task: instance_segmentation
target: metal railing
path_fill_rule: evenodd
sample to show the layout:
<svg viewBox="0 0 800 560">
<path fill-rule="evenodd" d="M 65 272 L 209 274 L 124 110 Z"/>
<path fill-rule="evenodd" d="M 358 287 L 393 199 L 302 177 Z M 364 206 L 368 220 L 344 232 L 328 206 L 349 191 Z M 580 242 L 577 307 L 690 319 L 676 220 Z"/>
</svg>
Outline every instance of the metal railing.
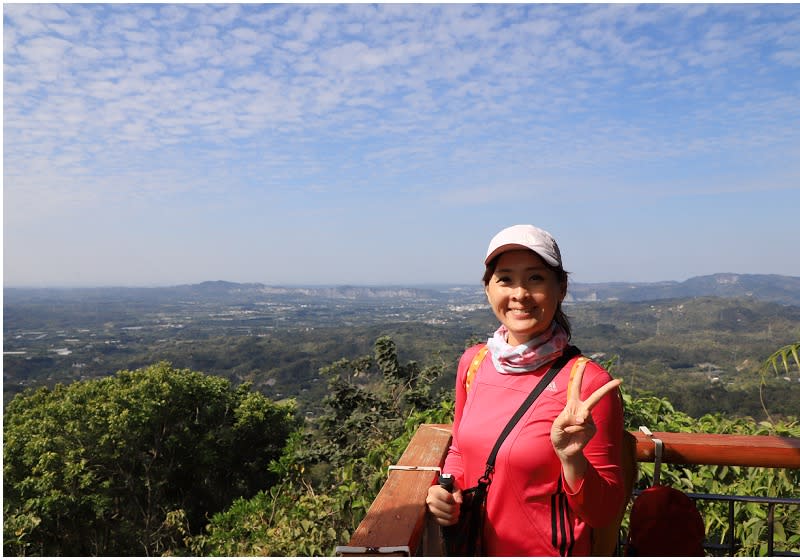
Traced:
<svg viewBox="0 0 800 560">
<path fill-rule="evenodd" d="M 654 465 L 651 485 L 660 484 L 660 472 L 662 463 L 744 466 L 781 468 L 793 466 L 797 459 L 793 451 L 797 441 L 790 438 L 773 438 L 769 436 L 746 436 L 703 434 L 685 434 L 673 433 L 665 434 L 670 441 L 670 453 L 666 453 L 662 434 L 655 434 L 643 425 L 638 432 L 633 433 L 637 438 L 637 461 L 641 451 L 650 460 L 650 455 L 647 451 L 647 440 L 652 443 L 652 458 Z M 774 551 L 775 505 L 800 506 L 800 498 L 787 498 L 744 496 L 685 492 L 692 501 L 727 502 L 727 542 L 715 542 L 707 538 L 703 545 L 705 551 L 726 552 L 732 557 L 741 546 L 735 539 L 735 515 L 734 506 L 737 502 L 767 504 L 767 556 L 797 556 L 796 552 Z M 621 535 L 616 552 L 623 552 L 627 543 Z M 633 498 L 640 494 L 643 490 L 634 490 Z M 636 434 L 643 434 L 647 439 L 641 438 Z M 672 460 L 665 462 L 665 456 Z"/>
<path fill-rule="evenodd" d="M 419 427 L 397 464 L 389 469 L 386 482 L 346 546 L 337 547 L 336 554 L 344 556 L 375 555 L 410 556 L 443 556 L 438 527 L 428 514 L 425 502 L 428 488 L 434 481 L 445 459 L 451 438 L 450 425 L 424 424 Z M 636 439 L 636 461 L 656 463 L 655 482 L 659 464 L 718 465 L 800 469 L 800 439 L 775 436 L 749 436 L 720 434 L 652 433 L 645 429 L 631 433 Z M 798 555 L 788 551 L 775 551 L 773 545 L 774 511 L 777 504 L 800 508 L 800 499 L 686 493 L 691 499 L 728 502 L 729 532 L 724 543 L 705 543 L 706 551 L 733 554 L 739 547 L 733 536 L 734 504 L 738 502 L 753 502 L 766 504 L 768 508 L 767 518 L 769 527 L 768 556 Z"/>
<path fill-rule="evenodd" d="M 727 519 L 728 523 L 727 542 L 720 543 L 704 542 L 704 548 L 709 551 L 727 552 L 732 557 L 741 546 L 736 541 L 734 537 L 735 511 L 733 506 L 737 503 L 754 503 L 767 505 L 767 556 L 798 556 L 798 554 L 790 551 L 774 551 L 774 513 L 776 505 L 786 505 L 800 508 L 800 499 L 794 498 L 778 498 L 730 495 L 695 493 L 685 493 L 688 497 L 694 500 L 724 502 L 728 503 Z"/>
</svg>

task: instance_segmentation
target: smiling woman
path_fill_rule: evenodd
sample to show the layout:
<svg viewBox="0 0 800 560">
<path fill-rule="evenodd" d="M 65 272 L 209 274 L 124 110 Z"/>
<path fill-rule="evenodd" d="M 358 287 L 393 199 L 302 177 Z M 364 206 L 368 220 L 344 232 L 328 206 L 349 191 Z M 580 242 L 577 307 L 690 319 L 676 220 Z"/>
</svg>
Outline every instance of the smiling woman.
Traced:
<svg viewBox="0 0 800 560">
<path fill-rule="evenodd" d="M 507 329 L 507 342 L 513 346 L 524 344 L 543 333 L 552 324 L 556 311 L 566 295 L 566 285 L 560 283 L 554 271 L 547 267 L 541 257 L 528 250 L 513 250 L 502 254 L 497 259 L 493 273 L 485 288 L 487 297 L 495 315 Z"/>
<path fill-rule="evenodd" d="M 491 240 L 485 259 L 484 285 L 488 301 L 501 326 L 487 342 L 468 349 L 460 360 L 456 384 L 456 400 L 452 442 L 443 470 L 455 480 L 453 491 L 433 485 L 427 494 L 428 509 L 440 525 L 448 527 L 458 524 L 464 500 L 476 484 L 488 485 L 481 541 L 483 555 L 523 556 L 590 555 L 594 530 L 613 524 L 625 502 L 621 467 L 622 411 L 618 385 L 603 368 L 581 356 L 577 348 L 570 346 L 571 328 L 560 306 L 567 292 L 567 278 L 557 243 L 549 233 L 531 225 L 517 225 L 502 230 Z M 475 358 L 486 347 L 492 360 Z M 468 390 L 464 381 L 475 372 Z"/>
<path fill-rule="evenodd" d="M 491 240 L 485 261 L 486 268 L 482 279 L 491 308 L 501 324 L 498 334 L 489 342 L 490 346 L 502 343 L 515 347 L 522 345 L 531 348 L 539 345 L 533 339 L 541 336 L 552 345 L 563 346 L 571 336 L 571 326 L 561 306 L 567 291 L 568 275 L 561 264 L 561 254 L 556 242 L 549 233 L 534 226 L 518 225 L 503 230 Z M 502 354 L 502 349 L 495 346 L 495 354 Z"/>
</svg>

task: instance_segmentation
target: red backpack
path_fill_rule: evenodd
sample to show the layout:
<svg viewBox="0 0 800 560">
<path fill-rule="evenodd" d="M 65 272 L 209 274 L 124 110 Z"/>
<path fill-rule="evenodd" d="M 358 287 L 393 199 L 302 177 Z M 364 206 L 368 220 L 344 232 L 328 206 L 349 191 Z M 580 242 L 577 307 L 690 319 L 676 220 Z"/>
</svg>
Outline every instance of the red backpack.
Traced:
<svg viewBox="0 0 800 560">
<path fill-rule="evenodd" d="M 627 556 L 686 556 L 701 557 L 705 555 L 703 544 L 705 532 L 703 519 L 694 503 L 686 494 L 672 487 L 657 485 L 646 489 L 634 500 L 630 516 Z"/>
</svg>

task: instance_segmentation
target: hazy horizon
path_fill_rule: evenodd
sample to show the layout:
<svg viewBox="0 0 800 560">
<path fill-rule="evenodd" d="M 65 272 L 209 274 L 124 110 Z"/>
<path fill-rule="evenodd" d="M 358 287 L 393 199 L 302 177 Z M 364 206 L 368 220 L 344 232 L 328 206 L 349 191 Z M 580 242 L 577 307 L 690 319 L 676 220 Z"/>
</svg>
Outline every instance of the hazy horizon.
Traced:
<svg viewBox="0 0 800 560">
<path fill-rule="evenodd" d="M 474 282 L 459 282 L 455 283 L 443 282 L 391 283 L 374 283 L 370 284 L 346 283 L 319 283 L 315 284 L 299 282 L 275 283 L 269 283 L 256 281 L 248 282 L 239 282 L 222 279 L 215 279 L 196 282 L 173 284 L 135 284 L 125 285 L 121 284 L 71 285 L 14 285 L 4 284 L 3 288 L 20 289 L 76 289 L 151 288 L 172 288 L 184 286 L 196 286 L 201 284 L 221 282 L 235 284 L 254 284 L 272 288 L 339 288 L 343 287 L 366 288 L 414 288 L 437 287 L 471 287 L 480 288 L 482 285 L 479 279 Z M 642 281 L 620 280 L 593 282 L 584 282 L 569 280 L 570 284 L 590 285 L 597 284 L 635 284 L 640 285 L 670 283 L 682 283 L 695 278 L 718 275 L 749 276 L 755 275 L 766 276 L 781 276 L 789 278 L 800 278 L 800 276 L 786 275 L 778 275 L 767 273 L 750 274 L 746 273 L 721 272 L 680 279 L 668 279 L 652 281 Z"/>
<path fill-rule="evenodd" d="M 800 275 L 797 247 L 800 239 L 800 4 L 24 4 L 4 3 L 3 271 L 4 287 L 165 287 L 214 280 L 271 285 L 470 285 L 478 282 L 488 241 L 501 227 L 530 222 L 554 233 L 574 283 L 680 281 L 714 273 Z"/>
</svg>

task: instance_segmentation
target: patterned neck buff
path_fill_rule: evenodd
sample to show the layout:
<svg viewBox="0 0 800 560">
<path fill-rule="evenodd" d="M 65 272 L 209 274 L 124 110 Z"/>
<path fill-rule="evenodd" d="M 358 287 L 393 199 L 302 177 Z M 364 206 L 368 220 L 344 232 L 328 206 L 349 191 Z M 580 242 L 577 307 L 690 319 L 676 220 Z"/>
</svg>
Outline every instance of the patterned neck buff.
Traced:
<svg viewBox="0 0 800 560">
<path fill-rule="evenodd" d="M 513 347 L 507 342 L 508 329 L 502 324 L 487 342 L 495 369 L 502 374 L 513 374 L 526 373 L 537 369 L 560 356 L 569 343 L 566 332 L 557 321 L 553 321 L 550 328 L 540 335 L 523 344 Z"/>
</svg>

